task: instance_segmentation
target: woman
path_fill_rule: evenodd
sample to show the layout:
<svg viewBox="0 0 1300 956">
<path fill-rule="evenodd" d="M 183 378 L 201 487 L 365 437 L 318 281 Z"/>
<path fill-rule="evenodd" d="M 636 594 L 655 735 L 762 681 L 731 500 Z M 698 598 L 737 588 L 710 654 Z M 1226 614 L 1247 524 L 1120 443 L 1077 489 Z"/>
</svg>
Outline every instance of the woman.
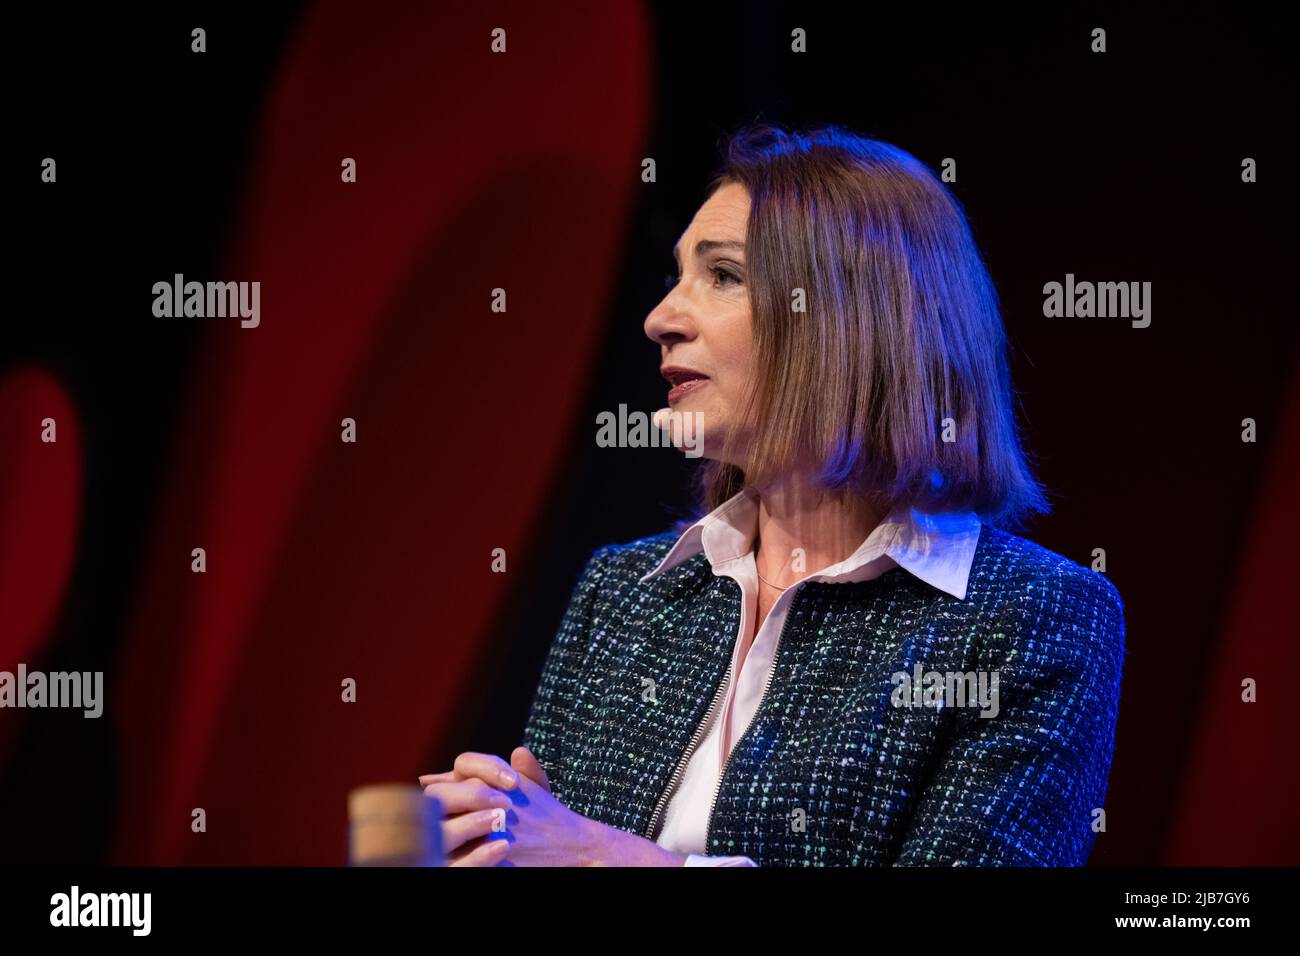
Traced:
<svg viewBox="0 0 1300 956">
<path fill-rule="evenodd" d="M 585 567 L 547 657 L 520 747 L 509 758 L 463 753 L 450 772 L 420 778 L 445 807 L 444 839 L 454 865 L 1082 865 L 1099 829 L 1114 737 L 1124 645 L 1123 603 L 1103 576 L 1012 533 L 1047 504 L 1020 447 L 998 300 L 960 207 L 939 180 L 908 153 L 833 126 L 800 135 L 762 125 L 735 136 L 703 203 L 675 249 L 680 272 L 644 324 L 659 348 L 671 412 L 703 416 L 702 517 L 684 530 L 598 550 Z"/>
</svg>

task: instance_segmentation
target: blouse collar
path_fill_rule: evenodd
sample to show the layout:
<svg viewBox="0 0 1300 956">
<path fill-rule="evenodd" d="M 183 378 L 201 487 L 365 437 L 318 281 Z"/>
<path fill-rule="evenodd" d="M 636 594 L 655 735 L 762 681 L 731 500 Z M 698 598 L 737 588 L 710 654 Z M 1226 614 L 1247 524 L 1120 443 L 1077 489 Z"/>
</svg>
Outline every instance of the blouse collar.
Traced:
<svg viewBox="0 0 1300 956">
<path fill-rule="evenodd" d="M 964 600 L 981 524 L 976 513 L 956 511 L 933 513 L 901 506 L 893 510 L 846 559 L 800 580 L 838 582 L 869 579 L 896 564 L 938 589 Z M 691 525 L 678 539 L 658 565 L 639 580 L 642 584 L 703 552 L 715 574 L 724 574 L 731 563 L 749 558 L 757 529 L 758 503 L 753 491 L 743 490 Z"/>
</svg>

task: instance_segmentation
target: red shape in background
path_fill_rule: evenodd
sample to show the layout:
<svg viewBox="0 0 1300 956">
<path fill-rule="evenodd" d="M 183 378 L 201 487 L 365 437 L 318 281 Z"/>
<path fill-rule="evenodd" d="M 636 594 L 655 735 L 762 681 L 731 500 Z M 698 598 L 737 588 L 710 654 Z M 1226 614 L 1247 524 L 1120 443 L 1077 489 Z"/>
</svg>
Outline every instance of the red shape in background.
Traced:
<svg viewBox="0 0 1300 956">
<path fill-rule="evenodd" d="M 151 547 L 152 564 L 114 681 L 123 778 L 113 863 L 343 863 L 348 789 L 377 780 L 415 780 L 425 754 L 460 701 L 509 577 L 488 572 L 492 547 L 519 556 L 553 476 L 584 390 L 634 199 L 648 108 L 648 27 L 640 5 L 505 6 L 485 14 L 429 5 L 395 8 L 385 24 L 369 8 L 329 3 L 305 16 L 267 105 L 233 255 L 223 275 L 186 278 L 261 281 L 261 326 L 245 330 L 234 320 L 211 320 Z M 490 30 L 508 27 L 507 55 L 489 53 Z M 340 419 L 357 418 L 358 444 L 340 443 Z M 509 312 L 490 313 L 490 290 L 507 288 Z M 340 183 L 342 158 L 358 160 L 358 183 Z M 358 680 L 358 703 L 340 702 L 341 680 Z M 205 547 L 208 572 L 190 573 L 190 552 Z M 191 833 L 191 810 L 207 811 L 208 833 Z"/>
<path fill-rule="evenodd" d="M 33 669 L 53 633 L 59 608 L 69 583 L 77 541 L 83 494 L 83 459 L 81 425 L 70 396 L 59 382 L 45 370 L 33 368 L 13 371 L 0 380 L 0 446 L 6 456 L 0 471 L 0 611 L 0 670 L 14 672 L 20 661 Z M 0 767 L 8 761 L 25 710 L 10 710 L 0 722 Z M 55 420 L 56 442 L 46 443 L 41 438 L 46 417 Z"/>
<path fill-rule="evenodd" d="M 1300 508 L 1295 477 L 1300 471 L 1300 359 L 1299 355 L 1277 433 L 1269 443 L 1271 458 L 1262 475 L 1252 528 L 1237 567 L 1231 608 L 1219 638 L 1217 660 L 1206 681 L 1199 728 L 1192 747 L 1163 860 L 1167 866 L 1293 866 L 1300 857 L 1300 820 L 1295 809 L 1300 785 L 1300 763 L 1296 756 L 1294 678 L 1300 671 L 1300 647 L 1293 603 L 1300 555 Z M 1257 702 L 1242 702 L 1242 680 L 1249 676 L 1257 681 Z"/>
</svg>

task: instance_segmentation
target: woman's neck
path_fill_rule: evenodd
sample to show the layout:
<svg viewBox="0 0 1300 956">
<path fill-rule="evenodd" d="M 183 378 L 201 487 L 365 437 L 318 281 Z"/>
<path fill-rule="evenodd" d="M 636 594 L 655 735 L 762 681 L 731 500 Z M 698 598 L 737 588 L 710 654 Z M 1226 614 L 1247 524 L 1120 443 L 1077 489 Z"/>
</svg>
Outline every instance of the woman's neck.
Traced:
<svg viewBox="0 0 1300 956">
<path fill-rule="evenodd" d="M 832 493 L 815 489 L 808 483 L 789 480 L 759 491 L 758 530 L 756 559 L 759 575 L 772 585 L 787 586 L 807 575 L 844 560 L 852 554 L 884 517 L 861 495 Z"/>
</svg>

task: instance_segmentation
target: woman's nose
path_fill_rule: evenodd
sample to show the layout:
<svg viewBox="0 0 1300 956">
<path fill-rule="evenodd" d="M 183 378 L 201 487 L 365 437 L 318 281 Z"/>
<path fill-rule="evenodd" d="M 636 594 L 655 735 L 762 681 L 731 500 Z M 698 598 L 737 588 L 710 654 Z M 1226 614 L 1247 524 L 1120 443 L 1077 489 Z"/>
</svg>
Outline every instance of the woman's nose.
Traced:
<svg viewBox="0 0 1300 956">
<path fill-rule="evenodd" d="M 688 315 L 675 300 L 676 293 L 670 292 L 651 312 L 645 320 L 644 327 L 645 334 L 652 340 L 662 346 L 666 346 L 691 339 L 695 334 L 694 324 Z"/>
</svg>

